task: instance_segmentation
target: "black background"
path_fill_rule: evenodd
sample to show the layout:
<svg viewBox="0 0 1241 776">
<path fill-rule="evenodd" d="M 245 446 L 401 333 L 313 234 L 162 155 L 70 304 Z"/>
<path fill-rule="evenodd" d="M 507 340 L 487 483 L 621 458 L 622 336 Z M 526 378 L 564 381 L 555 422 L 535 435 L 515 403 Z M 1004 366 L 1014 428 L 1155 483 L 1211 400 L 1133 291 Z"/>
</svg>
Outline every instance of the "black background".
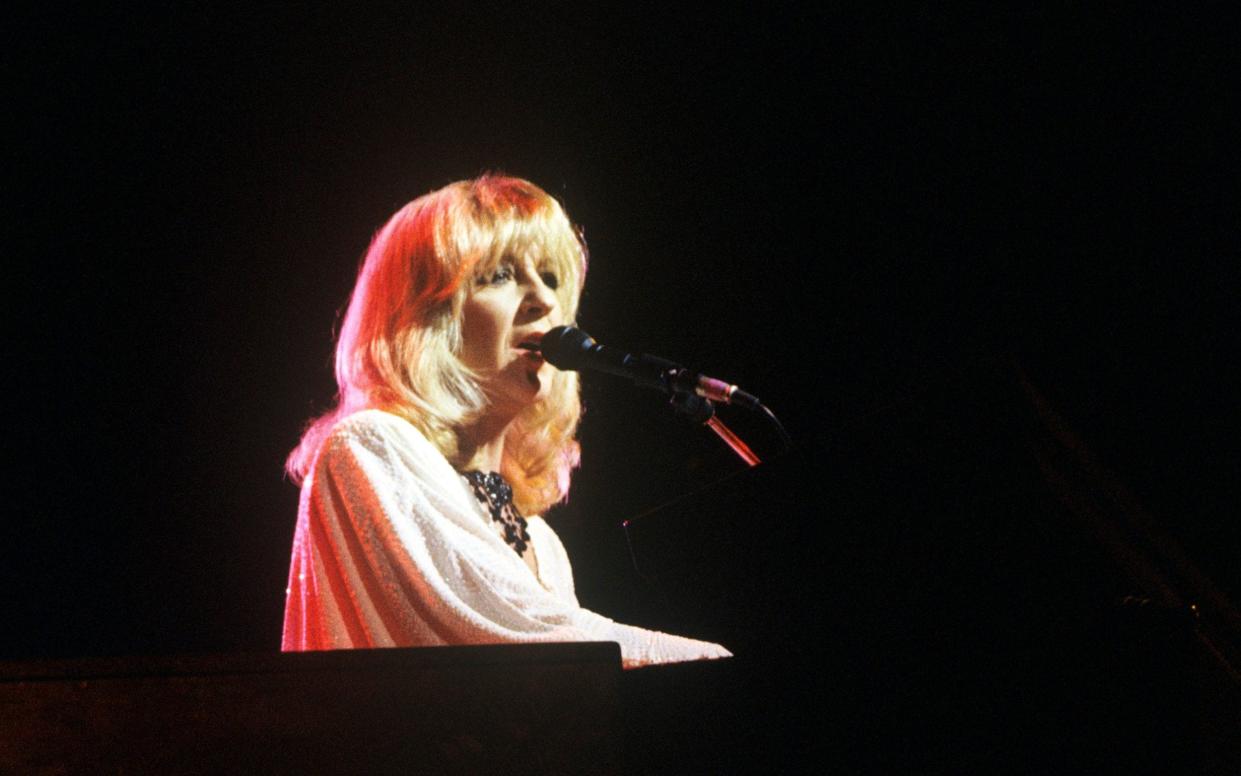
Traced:
<svg viewBox="0 0 1241 776">
<path fill-rule="evenodd" d="M 1224 590 L 1238 594 L 1235 301 L 1238 164 L 1225 26 L 1208 11 L 1138 15 L 1126 8 L 964 14 L 932 10 L 601 14 L 576 6 L 325 12 L 255 7 L 242 13 L 189 4 L 173 9 L 66 14 L 50 7 L 6 15 L 5 277 L 9 312 L 0 655 L 8 658 L 277 649 L 297 494 L 281 468 L 306 419 L 330 406 L 332 333 L 371 233 L 402 203 L 451 181 L 494 169 L 529 178 L 559 197 L 588 238 L 593 256 L 580 324 L 602 340 L 683 361 L 763 396 L 829 481 L 837 452 L 899 415 L 929 427 L 946 421 L 926 395 L 960 396 L 952 416 L 986 428 L 1020 399 L 987 391 L 991 366 L 1019 364 L 1094 449 Z M 622 520 L 741 468 L 713 436 L 672 416 L 653 395 L 587 376 L 582 464 L 570 502 L 551 516 L 572 554 L 584 605 L 625 614 Z M 786 521 L 805 524 L 806 544 L 829 548 L 842 520 L 826 487 Z M 725 413 L 763 455 L 778 446 L 763 423 Z M 914 435 L 896 441 L 902 461 L 953 454 Z M 876 492 L 901 487 L 880 466 L 867 475 Z M 781 551 L 764 544 L 762 563 L 779 568 Z"/>
</svg>

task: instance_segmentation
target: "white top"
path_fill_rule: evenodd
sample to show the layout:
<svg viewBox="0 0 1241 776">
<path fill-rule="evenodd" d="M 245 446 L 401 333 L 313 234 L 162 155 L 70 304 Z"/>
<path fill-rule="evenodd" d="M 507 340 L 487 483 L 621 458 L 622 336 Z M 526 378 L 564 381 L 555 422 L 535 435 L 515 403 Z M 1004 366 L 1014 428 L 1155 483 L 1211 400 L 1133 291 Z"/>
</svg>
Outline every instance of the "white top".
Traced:
<svg viewBox="0 0 1241 776">
<path fill-rule="evenodd" d="M 728 657 L 732 654 L 719 645 L 620 624 L 581 607 L 575 595 L 570 563 L 558 536 L 540 516 L 528 517 L 528 530 L 538 569 L 537 575 L 503 538 L 467 482 L 417 429 L 402 418 L 377 410 L 364 410 L 340 421 L 326 440 L 302 489 L 287 594 L 282 645 L 284 651 L 380 647 L 583 641 L 613 641 L 619 643 L 625 668 L 660 663 Z"/>
</svg>

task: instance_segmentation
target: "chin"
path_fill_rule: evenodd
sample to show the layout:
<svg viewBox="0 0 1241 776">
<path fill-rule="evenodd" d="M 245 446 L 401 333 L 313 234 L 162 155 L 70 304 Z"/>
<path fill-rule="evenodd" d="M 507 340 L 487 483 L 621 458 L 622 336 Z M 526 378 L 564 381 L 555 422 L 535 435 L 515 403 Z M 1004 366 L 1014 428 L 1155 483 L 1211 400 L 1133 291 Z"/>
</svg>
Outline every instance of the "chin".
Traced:
<svg viewBox="0 0 1241 776">
<path fill-rule="evenodd" d="M 549 397 L 551 386 L 551 376 L 543 374 L 539 372 L 528 373 L 527 378 L 528 384 L 533 392 L 531 399 L 532 403 L 545 400 Z"/>
<path fill-rule="evenodd" d="M 526 372 L 492 394 L 492 408 L 513 414 L 519 413 L 550 396 L 551 376 L 535 372 Z"/>
</svg>

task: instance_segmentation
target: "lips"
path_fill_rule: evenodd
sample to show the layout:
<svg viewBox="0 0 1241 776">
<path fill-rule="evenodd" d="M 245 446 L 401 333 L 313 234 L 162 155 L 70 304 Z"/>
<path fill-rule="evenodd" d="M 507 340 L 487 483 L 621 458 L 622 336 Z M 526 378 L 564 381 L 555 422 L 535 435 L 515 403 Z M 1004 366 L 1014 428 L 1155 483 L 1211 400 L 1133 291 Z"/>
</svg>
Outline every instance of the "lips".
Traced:
<svg viewBox="0 0 1241 776">
<path fill-rule="evenodd" d="M 541 347 L 541 340 L 546 332 L 533 332 L 522 337 L 514 347 L 532 354 L 538 354 Z"/>
</svg>

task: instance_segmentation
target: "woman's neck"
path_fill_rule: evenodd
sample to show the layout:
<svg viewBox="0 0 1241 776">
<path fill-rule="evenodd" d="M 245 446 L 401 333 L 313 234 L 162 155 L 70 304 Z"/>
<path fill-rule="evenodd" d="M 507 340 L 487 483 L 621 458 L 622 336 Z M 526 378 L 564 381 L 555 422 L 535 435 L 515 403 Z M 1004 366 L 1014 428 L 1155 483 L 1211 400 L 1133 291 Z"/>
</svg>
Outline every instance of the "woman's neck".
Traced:
<svg viewBox="0 0 1241 776">
<path fill-rule="evenodd" d="M 487 416 L 460 430 L 458 434 L 460 459 L 464 462 L 464 469 L 488 472 L 500 472 L 503 457 L 505 436 L 514 418 Z"/>
</svg>

